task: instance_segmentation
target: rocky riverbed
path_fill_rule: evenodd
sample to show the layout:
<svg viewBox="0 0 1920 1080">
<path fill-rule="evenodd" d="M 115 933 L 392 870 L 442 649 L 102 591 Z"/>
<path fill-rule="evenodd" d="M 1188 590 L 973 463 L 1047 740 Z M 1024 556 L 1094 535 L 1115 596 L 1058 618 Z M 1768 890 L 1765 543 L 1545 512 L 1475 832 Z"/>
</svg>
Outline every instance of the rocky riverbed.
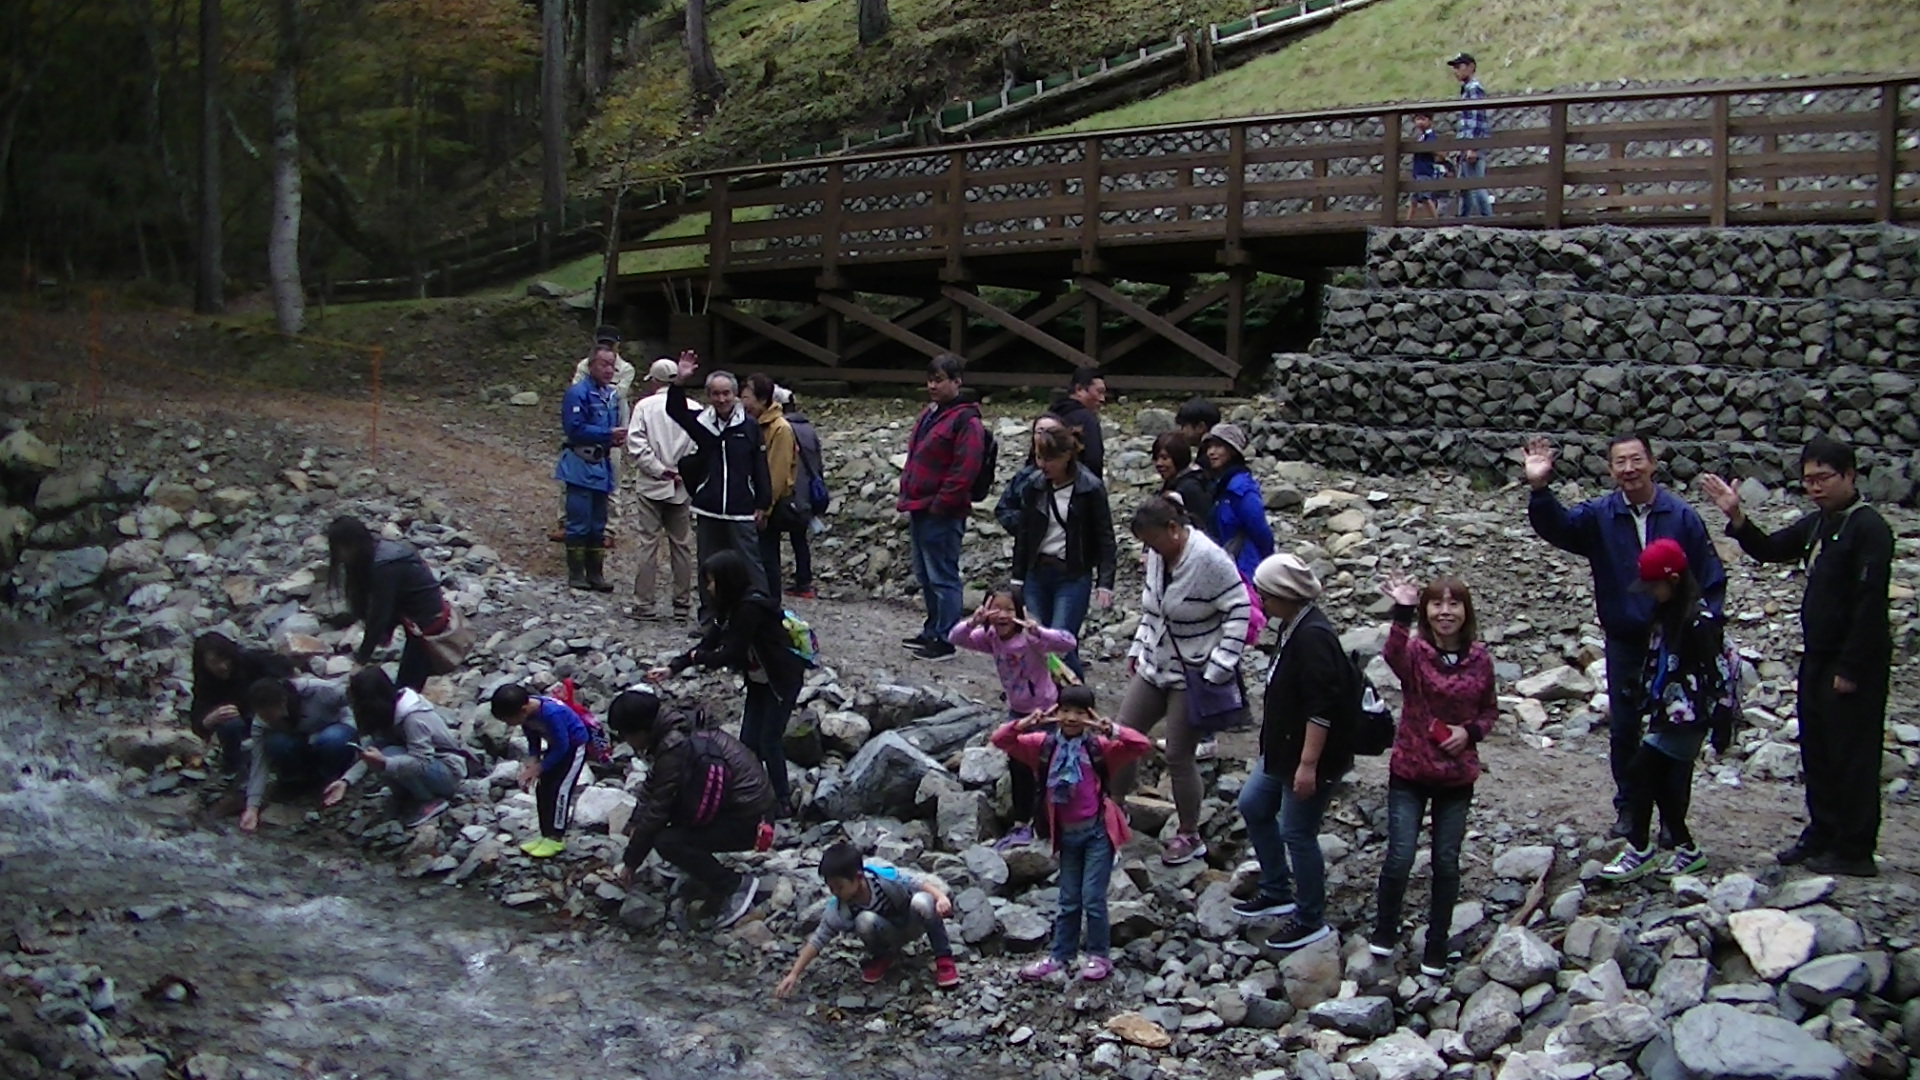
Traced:
<svg viewBox="0 0 1920 1080">
<path fill-rule="evenodd" d="M 1470 821 L 1467 897 L 1452 919 L 1467 961 L 1445 981 L 1418 977 L 1401 954 L 1379 962 L 1359 939 L 1384 846 L 1384 768 L 1365 761 L 1337 799 L 1324 833 L 1338 937 L 1283 959 L 1226 909 L 1252 882 L 1233 798 L 1245 776 L 1248 739 L 1232 736 L 1206 768 L 1210 864 L 1167 869 L 1153 856 L 1170 807 L 1150 788 L 1131 807 L 1140 836 L 1123 854 L 1112 886 L 1118 977 L 1100 988 L 1019 985 L 1014 968 L 1044 941 L 1054 898 L 1045 848 L 988 850 L 1007 805 L 1004 758 L 981 743 L 1001 711 L 985 661 L 916 666 L 891 644 L 917 623 L 891 494 L 911 404 L 830 401 L 813 412 L 826 437 L 836 514 L 816 548 L 823 599 L 796 605 L 818 628 L 826 666 L 812 675 L 788 743 L 809 815 L 751 863 L 768 887 L 753 917 L 725 934 L 652 866 L 624 890 L 609 871 L 644 768 L 621 755 L 582 796 L 567 854 L 536 864 L 514 846 L 532 830 L 532 801 L 509 782 L 516 747 L 480 704 L 502 680 L 575 676 L 595 707 L 687 640 L 678 628 L 629 624 L 609 600 L 573 594 L 505 558 L 472 479 L 364 469 L 360 449 L 314 428 L 239 414 L 127 418 L 93 446 L 58 454 L 30 435 L 41 390 L 16 384 L 0 464 L 8 479 L 14 617 L 60 629 L 60 648 L 4 673 L 15 694 L 52 705 L 72 744 L 42 745 L 36 776 L 55 779 L 87 758 L 86 785 L 223 853 L 214 867 L 154 890 L 221 924 L 248 908 L 207 898 L 219 873 L 258 906 L 329 894 L 384 912 L 418 895 L 446 933 L 467 919 L 509 956 L 526 947 L 572 966 L 669 972 L 652 993 L 600 983 L 540 986 L 554 1010 L 630 1011 L 649 1032 L 724 999 L 756 1009 L 824 902 L 814 865 L 824 844 L 845 834 L 880 857 L 939 873 L 955 890 L 963 990 L 941 997 L 917 961 L 879 987 L 862 987 L 844 948 L 816 965 L 795 1002 L 777 1011 L 810 1046 L 853 1056 L 849 1073 L 1008 1071 L 1040 1076 L 1563 1077 L 1902 1076 L 1920 1024 L 1920 972 L 1909 777 L 1920 756 L 1914 663 L 1902 662 L 1886 754 L 1886 876 L 1867 882 L 1790 879 L 1762 859 L 1795 828 L 1792 670 L 1798 581 L 1729 557 L 1736 636 L 1754 668 L 1747 726 L 1726 758 L 1702 763 L 1694 813 L 1715 864 L 1704 877 L 1613 890 L 1595 883 L 1606 805 L 1598 639 L 1583 569 L 1530 536 L 1519 491 L 1460 474 L 1378 479 L 1263 458 L 1256 463 L 1281 545 L 1312 560 L 1330 585 L 1327 607 L 1357 650 L 1377 651 L 1381 610 L 1372 582 L 1385 569 L 1456 571 L 1478 586 L 1481 624 L 1501 666 L 1504 722 L 1485 750 L 1489 768 Z M 191 636 L 207 628 L 297 651 L 317 673 L 344 673 L 357 638 L 322 587 L 325 520 L 349 511 L 421 547 L 484 636 L 466 667 L 428 689 L 470 743 L 500 765 L 468 782 L 454 811 L 409 836 L 366 794 L 324 813 L 307 797 L 278 801 L 252 839 L 198 815 L 220 787 L 182 723 Z M 15 938 L 3 972 L 34 1068 L 48 1074 L 285 1076 L 310 1067 L 298 1052 L 179 1019 L 122 1021 L 86 1000 L 103 977 L 128 987 L 148 971 L 109 945 L 140 930 L 117 903 L 65 905 L 60 877 L 21 869 L 46 841 L 4 852 Z M 1144 444 L 1172 420 L 1163 408 L 1110 409 L 1109 469 L 1120 519 L 1153 484 Z M 807 1060 L 742 1012 L 708 1016 L 709 1064 L 763 1060 L 770 1075 L 809 1075 Z M 1137 546 L 1122 535 L 1122 603 L 1089 624 L 1094 683 L 1111 703 L 1132 618 Z M 392 997 L 303 989 L 294 955 L 263 963 L 253 993 L 269 1010 L 349 999 L 368 1017 L 405 1007 Z M 1898 632 L 1913 645 L 1920 520 L 1899 511 Z M 997 579 L 1010 544 L 981 509 L 962 564 L 975 587 Z M 559 1069 L 623 1068 L 624 1035 L 591 1021 L 565 1030 L 593 1047 Z M 726 678 L 672 682 L 668 692 L 731 724 L 738 695 Z M 254 896 L 254 851 L 294 852 L 318 871 L 286 874 Z M 1025 410 L 993 407 L 1006 477 L 1017 463 Z M 435 994 L 456 974 L 425 963 L 386 993 Z M 1763 521 L 1797 509 L 1788 495 L 1748 488 Z M 81 845 L 61 867 L 116 864 Z M 382 1067 L 372 1052 L 329 1059 L 350 1070 Z M 382 924 L 364 913 L 342 933 Z"/>
</svg>

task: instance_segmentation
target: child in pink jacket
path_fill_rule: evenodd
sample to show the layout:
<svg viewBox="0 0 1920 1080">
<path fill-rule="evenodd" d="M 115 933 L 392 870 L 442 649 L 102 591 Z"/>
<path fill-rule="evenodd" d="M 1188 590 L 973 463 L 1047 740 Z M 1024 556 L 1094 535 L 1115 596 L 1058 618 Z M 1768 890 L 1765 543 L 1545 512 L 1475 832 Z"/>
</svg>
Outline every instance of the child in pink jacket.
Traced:
<svg viewBox="0 0 1920 1080">
<path fill-rule="evenodd" d="M 991 593 L 977 611 L 954 626 L 947 640 L 957 648 L 992 655 L 1012 720 L 1054 708 L 1058 688 L 1048 667 L 1048 655 L 1067 655 L 1077 647 L 1074 635 L 1064 630 L 1046 628 L 1018 615 L 1012 588 L 1000 588 Z M 1031 770 L 1015 760 L 1011 769 L 1014 824 L 995 846 L 1001 850 L 1026 845 L 1034 839 L 1032 820 L 1037 807 L 1037 782 Z"/>
<path fill-rule="evenodd" d="M 993 734 L 990 742 L 1043 779 L 1042 807 L 1059 863 L 1059 897 L 1051 955 L 1022 969 L 1019 976 L 1026 981 L 1043 981 L 1072 964 L 1084 944 L 1087 957 L 1078 974 L 1087 981 L 1102 981 L 1112 973 L 1107 893 L 1116 853 L 1130 836 L 1124 811 L 1108 792 L 1109 771 L 1143 758 L 1152 747 L 1144 735 L 1095 715 L 1093 691 L 1078 684 L 1060 689 L 1054 709 L 1007 722 Z"/>
</svg>

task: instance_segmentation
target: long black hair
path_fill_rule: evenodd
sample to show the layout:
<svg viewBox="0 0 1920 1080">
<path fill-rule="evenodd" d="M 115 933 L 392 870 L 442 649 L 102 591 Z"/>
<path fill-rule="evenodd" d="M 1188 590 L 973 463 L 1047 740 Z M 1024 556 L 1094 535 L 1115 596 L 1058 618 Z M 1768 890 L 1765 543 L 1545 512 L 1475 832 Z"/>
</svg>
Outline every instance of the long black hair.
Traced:
<svg viewBox="0 0 1920 1080">
<path fill-rule="evenodd" d="M 711 579 L 714 607 L 723 617 L 727 617 L 747 598 L 753 587 L 751 572 L 742 553 L 728 548 L 710 556 L 702 566 L 702 571 Z"/>
<path fill-rule="evenodd" d="M 329 555 L 328 587 L 343 596 L 355 617 L 365 618 L 369 605 L 370 585 L 376 542 L 372 533 L 359 518 L 347 514 L 333 519 L 326 531 Z"/>
<path fill-rule="evenodd" d="M 379 734 L 391 730 L 395 723 L 397 699 L 399 692 L 391 678 L 378 665 L 369 665 L 353 673 L 348 682 L 348 698 L 358 728 L 364 734 Z"/>
</svg>

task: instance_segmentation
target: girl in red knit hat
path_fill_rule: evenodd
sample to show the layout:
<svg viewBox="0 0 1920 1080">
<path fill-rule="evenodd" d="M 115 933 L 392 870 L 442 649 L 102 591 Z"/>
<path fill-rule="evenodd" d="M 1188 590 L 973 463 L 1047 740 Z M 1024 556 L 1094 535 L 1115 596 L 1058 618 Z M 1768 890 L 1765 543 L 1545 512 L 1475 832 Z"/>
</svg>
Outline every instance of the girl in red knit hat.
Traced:
<svg viewBox="0 0 1920 1080">
<path fill-rule="evenodd" d="M 1440 576 L 1422 588 L 1395 574 L 1380 589 L 1394 603 L 1392 626 L 1382 655 L 1400 681 L 1403 693 L 1402 715 L 1391 752 L 1388 803 L 1388 850 L 1378 883 L 1376 924 L 1369 944 L 1374 955 L 1389 956 L 1400 939 L 1402 906 L 1416 851 L 1422 818 L 1431 810 L 1433 833 L 1429 922 L 1420 970 L 1427 976 L 1444 976 L 1449 955 L 1448 933 L 1460 888 L 1459 858 L 1475 781 L 1481 771 L 1475 747 L 1488 735 L 1498 715 L 1491 657 L 1478 637 L 1471 594 L 1463 581 Z"/>
<path fill-rule="evenodd" d="M 1648 543 L 1639 556 L 1637 589 L 1649 593 L 1655 600 L 1641 707 L 1646 723 L 1646 735 L 1628 766 L 1628 813 L 1631 823 L 1627 846 L 1601 870 L 1602 879 L 1624 883 L 1657 871 L 1668 876 L 1697 873 L 1708 865 L 1687 826 L 1694 761 L 1716 718 L 1716 703 L 1725 686 L 1723 621 L 1703 603 L 1701 588 L 1689 568 L 1685 552 L 1677 541 L 1663 537 Z M 1658 861 L 1650 836 L 1653 810 L 1657 806 L 1675 849 L 1665 862 Z"/>
</svg>

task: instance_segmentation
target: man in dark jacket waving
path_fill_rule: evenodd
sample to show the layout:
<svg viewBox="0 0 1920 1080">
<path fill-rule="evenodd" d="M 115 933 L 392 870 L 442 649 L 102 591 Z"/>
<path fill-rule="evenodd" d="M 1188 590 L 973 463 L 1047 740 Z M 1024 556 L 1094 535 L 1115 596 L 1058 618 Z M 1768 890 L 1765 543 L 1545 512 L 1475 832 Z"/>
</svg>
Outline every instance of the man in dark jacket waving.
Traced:
<svg viewBox="0 0 1920 1080">
<path fill-rule="evenodd" d="M 1642 740 L 1641 708 L 1646 649 L 1654 606 L 1648 594 L 1636 591 L 1639 554 L 1653 539 L 1670 538 L 1681 545 L 1710 611 L 1720 615 L 1726 585 L 1725 570 L 1698 514 L 1687 502 L 1655 483 L 1657 464 L 1650 441 L 1638 433 L 1616 436 L 1608 446 L 1608 468 L 1617 490 L 1570 507 L 1563 506 L 1549 488 L 1554 469 L 1554 451 L 1544 438 L 1534 438 L 1525 447 L 1525 477 L 1531 489 L 1527 515 L 1536 533 L 1553 546 L 1589 560 L 1598 617 L 1605 639 L 1605 660 L 1609 699 L 1610 763 L 1616 787 L 1614 837 L 1625 837 L 1631 825 L 1627 809 L 1627 769 Z"/>
<path fill-rule="evenodd" d="M 958 565 L 965 522 L 971 509 L 974 480 L 984 466 L 986 436 L 977 404 L 961 399 L 961 359 L 953 354 L 940 354 L 929 363 L 926 384 L 930 401 L 916 420 L 909 440 L 907 460 L 901 476 L 896 510 L 909 514 L 913 566 L 927 612 L 922 631 L 904 642 L 921 659 L 946 660 L 956 652 L 946 636 L 961 616 L 963 589 Z"/>
<path fill-rule="evenodd" d="M 756 590 L 773 596 L 760 556 L 758 524 L 764 521 L 772 503 L 772 488 L 760 427 L 739 402 L 737 378 L 727 371 L 716 371 L 706 378 L 707 407 L 697 413 L 691 408 L 679 383 L 669 385 L 665 412 L 691 436 L 695 451 L 681 460 L 679 470 L 690 490 L 698 562 L 702 567 L 714 553 L 728 549 L 739 551 L 747 563 Z M 715 616 L 704 574 L 699 574 L 699 622 L 704 630 Z"/>
<path fill-rule="evenodd" d="M 1817 873 L 1872 877 L 1878 873 L 1874 859 L 1880 822 L 1880 769 L 1892 658 L 1892 637 L 1888 617 L 1893 535 L 1884 518 L 1857 495 L 1855 451 L 1845 443 L 1821 435 L 1805 445 L 1800 464 L 1803 484 L 1816 509 L 1772 534 L 1761 530 L 1746 514 L 1737 491 L 1715 474 L 1702 477 L 1702 489 L 1728 517 L 1727 531 L 1750 557 L 1765 563 L 1803 563 L 1807 572 L 1801 617 L 1804 647 L 1798 674 L 1798 717 L 1809 822 L 1797 840 L 1776 856 L 1784 866 L 1804 862 Z"/>
<path fill-rule="evenodd" d="M 608 708 L 608 728 L 650 762 L 648 777 L 628 826 L 629 840 L 618 876 L 626 885 L 652 850 L 702 884 L 716 901 L 724 903 L 717 922 L 721 929 L 734 924 L 751 909 L 758 887 L 757 878 L 726 869 L 715 857 L 716 852 L 742 852 L 754 848 L 760 823 L 773 808 L 774 794 L 757 759 L 742 743 L 718 729 L 695 732 L 688 716 L 675 712 L 662 713 L 659 697 L 640 688 L 618 694 Z"/>
</svg>

